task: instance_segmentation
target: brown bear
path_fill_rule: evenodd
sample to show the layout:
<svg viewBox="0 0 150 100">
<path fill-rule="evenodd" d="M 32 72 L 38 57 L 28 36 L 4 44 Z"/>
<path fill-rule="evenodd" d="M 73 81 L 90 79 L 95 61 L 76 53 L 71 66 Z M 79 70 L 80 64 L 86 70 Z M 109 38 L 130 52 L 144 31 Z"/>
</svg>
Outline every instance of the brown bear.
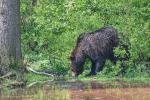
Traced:
<svg viewBox="0 0 150 100">
<path fill-rule="evenodd" d="M 71 63 L 71 69 L 75 77 L 76 76 L 77 76 L 83 72 L 83 66 L 87 58 L 90 59 L 90 60 L 92 64 L 91 71 L 88 75 L 96 75 L 96 73 L 102 70 L 105 63 L 106 59 L 108 59 L 115 63 L 116 63 L 117 58 L 114 55 L 113 49 L 118 45 L 118 40 L 117 30 L 115 28 L 111 27 L 105 27 L 103 28 L 102 28 L 93 32 L 83 33 L 78 37 L 76 45 L 72 52 L 70 57 Z"/>
</svg>

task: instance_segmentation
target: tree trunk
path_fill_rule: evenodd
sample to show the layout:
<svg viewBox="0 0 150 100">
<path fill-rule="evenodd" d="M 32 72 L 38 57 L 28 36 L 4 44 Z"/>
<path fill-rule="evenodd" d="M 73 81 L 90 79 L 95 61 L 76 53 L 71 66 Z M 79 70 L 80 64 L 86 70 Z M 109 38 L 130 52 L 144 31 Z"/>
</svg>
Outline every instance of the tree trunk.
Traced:
<svg viewBox="0 0 150 100">
<path fill-rule="evenodd" d="M 21 37 L 20 30 L 20 0 L 0 0 L 0 76 L 4 75 L 5 74 L 9 71 L 13 64 L 14 65 L 23 64 L 21 63 L 22 59 L 21 50 L 21 45 L 20 41 Z"/>
</svg>

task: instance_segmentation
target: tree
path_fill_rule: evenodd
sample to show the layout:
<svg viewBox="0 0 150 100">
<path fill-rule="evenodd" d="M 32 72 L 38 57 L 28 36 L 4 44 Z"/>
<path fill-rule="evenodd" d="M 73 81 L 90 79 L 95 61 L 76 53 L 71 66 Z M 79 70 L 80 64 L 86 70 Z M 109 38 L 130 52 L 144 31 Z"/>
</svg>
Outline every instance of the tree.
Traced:
<svg viewBox="0 0 150 100">
<path fill-rule="evenodd" d="M 12 66 L 13 65 L 17 65 L 21 64 L 22 59 L 21 48 L 21 43 L 20 24 L 20 0 L 0 0 L 0 75 L 6 74 L 10 69 Z"/>
</svg>

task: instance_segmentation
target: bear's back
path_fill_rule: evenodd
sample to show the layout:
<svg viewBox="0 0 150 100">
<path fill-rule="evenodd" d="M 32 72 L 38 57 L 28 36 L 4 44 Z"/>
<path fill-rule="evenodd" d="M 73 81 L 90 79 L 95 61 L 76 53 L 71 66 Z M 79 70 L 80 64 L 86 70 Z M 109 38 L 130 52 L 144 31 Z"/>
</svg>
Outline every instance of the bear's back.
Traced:
<svg viewBox="0 0 150 100">
<path fill-rule="evenodd" d="M 118 39 L 117 30 L 112 27 L 104 27 L 106 28 L 102 28 L 93 32 L 83 33 L 78 37 L 77 44 L 82 44 L 83 46 L 87 44 L 87 45 L 89 44 L 93 45 L 97 45 L 98 47 L 98 45 L 102 47 L 105 47 L 105 45 L 114 46 L 116 46 L 118 42 Z"/>
</svg>

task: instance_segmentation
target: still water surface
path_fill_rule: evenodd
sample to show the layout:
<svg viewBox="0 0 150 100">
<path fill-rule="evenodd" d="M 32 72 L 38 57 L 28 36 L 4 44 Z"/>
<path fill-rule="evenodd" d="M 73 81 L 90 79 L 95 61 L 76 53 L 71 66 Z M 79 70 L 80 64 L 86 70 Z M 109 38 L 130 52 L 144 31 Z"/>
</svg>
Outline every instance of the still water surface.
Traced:
<svg viewBox="0 0 150 100">
<path fill-rule="evenodd" d="M 45 84 L 43 87 L 35 86 L 31 88 L 26 88 L 22 89 L 22 88 L 6 90 L 2 90 L 0 96 L 0 100 L 150 100 L 150 87 L 136 86 L 131 86 L 124 83 L 116 83 L 108 84 L 96 82 L 89 82 L 85 83 L 81 82 L 54 82 L 50 84 Z"/>
</svg>

